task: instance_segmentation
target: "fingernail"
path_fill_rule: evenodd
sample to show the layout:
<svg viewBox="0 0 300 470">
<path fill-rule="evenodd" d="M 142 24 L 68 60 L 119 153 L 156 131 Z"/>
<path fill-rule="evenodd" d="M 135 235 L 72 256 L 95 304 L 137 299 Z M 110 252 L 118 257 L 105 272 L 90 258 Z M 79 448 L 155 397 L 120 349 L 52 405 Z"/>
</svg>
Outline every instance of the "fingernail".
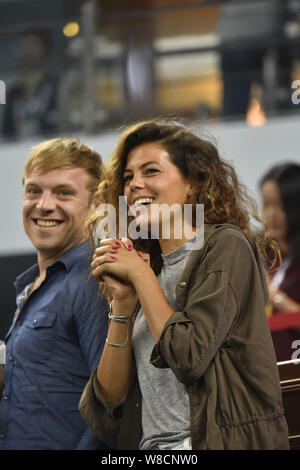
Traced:
<svg viewBox="0 0 300 470">
<path fill-rule="evenodd" d="M 131 251 L 133 249 L 133 245 L 129 244 L 128 246 L 128 250 Z"/>
<path fill-rule="evenodd" d="M 110 258 L 111 260 L 115 260 L 118 259 L 114 256 L 111 256 Z"/>
<path fill-rule="evenodd" d="M 118 250 L 119 248 L 119 246 L 112 246 L 113 251 L 114 250 Z"/>
<path fill-rule="evenodd" d="M 121 243 L 118 241 L 115 242 L 115 243 L 117 246 L 121 246 Z"/>
</svg>

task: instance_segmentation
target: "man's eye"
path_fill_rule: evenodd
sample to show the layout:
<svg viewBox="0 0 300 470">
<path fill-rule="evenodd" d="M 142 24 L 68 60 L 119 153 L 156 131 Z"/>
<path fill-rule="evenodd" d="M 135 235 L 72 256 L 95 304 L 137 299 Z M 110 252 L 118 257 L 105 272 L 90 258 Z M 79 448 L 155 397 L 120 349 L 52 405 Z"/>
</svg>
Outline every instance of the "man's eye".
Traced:
<svg viewBox="0 0 300 470">
<path fill-rule="evenodd" d="M 37 188 L 27 188 L 26 191 L 27 194 L 31 194 L 32 195 L 41 193 L 39 192 L 41 191 Z"/>
<path fill-rule="evenodd" d="M 58 191 L 58 194 L 62 196 L 67 196 L 71 195 L 71 191 L 67 190 L 62 190 Z"/>
</svg>

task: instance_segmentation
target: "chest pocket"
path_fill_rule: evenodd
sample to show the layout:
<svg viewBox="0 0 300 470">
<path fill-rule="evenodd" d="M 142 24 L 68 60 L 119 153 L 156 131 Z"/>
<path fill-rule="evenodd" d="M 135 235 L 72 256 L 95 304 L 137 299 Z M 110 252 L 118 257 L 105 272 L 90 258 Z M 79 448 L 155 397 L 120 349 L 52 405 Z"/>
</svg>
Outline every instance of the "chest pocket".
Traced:
<svg viewBox="0 0 300 470">
<path fill-rule="evenodd" d="M 57 316 L 57 312 L 45 312 L 36 312 L 34 316 L 31 316 L 24 321 L 23 328 L 18 341 L 19 345 L 23 350 L 25 357 L 28 355 L 33 362 L 39 362 L 39 360 L 47 359 L 54 353 L 55 347 L 55 321 Z"/>
</svg>

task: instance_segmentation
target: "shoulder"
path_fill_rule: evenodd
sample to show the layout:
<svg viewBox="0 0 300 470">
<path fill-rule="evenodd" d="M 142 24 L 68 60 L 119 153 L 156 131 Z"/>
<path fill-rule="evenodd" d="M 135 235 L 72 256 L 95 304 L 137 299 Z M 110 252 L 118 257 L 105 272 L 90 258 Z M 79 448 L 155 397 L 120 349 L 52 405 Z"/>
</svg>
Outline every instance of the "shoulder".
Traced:
<svg viewBox="0 0 300 470">
<path fill-rule="evenodd" d="M 75 309 L 82 304 L 88 304 L 97 303 L 102 300 L 101 296 L 99 293 L 99 285 L 92 275 L 90 264 L 90 257 L 88 251 L 80 250 L 76 255 L 76 257 L 73 256 L 71 260 L 69 259 L 67 264 L 65 264 L 66 270 L 64 280 L 60 288 L 66 299 L 67 297 Z"/>
<path fill-rule="evenodd" d="M 234 239 L 240 239 L 246 241 L 248 238 L 244 232 L 238 227 L 234 225 L 225 223 L 223 224 L 204 224 L 204 243 L 206 242 L 208 243 L 214 241 L 222 240 L 226 238 L 227 240 L 231 238 Z"/>
<path fill-rule="evenodd" d="M 195 275 L 196 273 L 197 278 L 206 276 L 207 274 L 215 272 L 225 272 L 233 282 L 239 282 L 241 277 L 245 277 L 250 278 L 255 273 L 262 277 L 261 271 L 262 267 L 257 248 L 253 241 L 249 239 L 243 231 L 233 225 L 227 224 L 220 224 L 216 225 L 206 225 L 204 228 L 204 240 L 203 245 L 200 249 L 192 250 L 184 271 L 186 276 Z"/>
<path fill-rule="evenodd" d="M 265 278 L 261 262 L 256 245 L 237 227 L 227 224 L 221 225 L 211 225 L 205 228 L 205 232 L 204 243 L 202 248 L 191 253 L 183 273 L 182 277 L 186 284 L 195 285 L 202 285 L 205 280 L 212 279 L 214 283 L 226 281 L 237 295 L 242 296 L 247 292 L 250 287 L 254 289 L 264 290 L 266 296 L 266 287 Z"/>
<path fill-rule="evenodd" d="M 209 259 L 209 263 L 219 267 L 223 267 L 223 262 L 231 260 L 233 255 L 235 257 L 242 254 L 247 257 L 257 257 L 257 248 L 253 241 L 240 229 L 230 224 L 205 224 L 204 229 L 204 233 L 203 244 L 201 248 L 193 251 L 191 253 L 190 259 L 196 263 L 205 259 Z"/>
</svg>

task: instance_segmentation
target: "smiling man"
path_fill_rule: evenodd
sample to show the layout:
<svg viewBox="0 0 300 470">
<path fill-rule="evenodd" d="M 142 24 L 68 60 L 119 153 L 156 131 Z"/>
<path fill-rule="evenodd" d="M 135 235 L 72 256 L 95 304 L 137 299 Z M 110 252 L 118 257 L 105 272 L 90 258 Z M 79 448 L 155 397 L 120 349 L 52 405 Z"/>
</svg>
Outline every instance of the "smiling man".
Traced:
<svg viewBox="0 0 300 470">
<path fill-rule="evenodd" d="M 100 155 L 88 146 L 74 139 L 59 138 L 44 142 L 34 147 L 25 166 L 24 177 L 23 224 L 27 234 L 37 251 L 37 263 L 22 274 L 16 279 L 17 309 L 10 329 L 6 337 L 6 361 L 4 377 L 4 387 L 0 404 L 0 449 L 37 449 L 41 450 L 64 449 L 102 449 L 102 445 L 85 425 L 78 410 L 79 400 L 88 378 L 99 362 L 107 331 L 107 305 L 98 293 L 98 284 L 89 273 L 89 259 L 90 251 L 85 221 L 94 210 L 93 197 L 99 182 L 102 163 Z"/>
</svg>

